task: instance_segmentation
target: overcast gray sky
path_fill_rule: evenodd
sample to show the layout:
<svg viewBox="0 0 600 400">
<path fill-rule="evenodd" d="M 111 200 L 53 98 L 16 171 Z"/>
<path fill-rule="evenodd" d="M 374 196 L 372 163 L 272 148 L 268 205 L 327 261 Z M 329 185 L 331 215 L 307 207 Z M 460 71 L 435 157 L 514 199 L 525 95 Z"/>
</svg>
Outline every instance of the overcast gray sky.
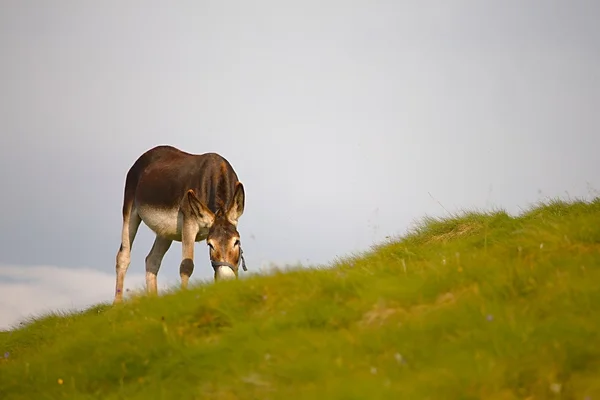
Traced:
<svg viewBox="0 0 600 400">
<path fill-rule="evenodd" d="M 158 144 L 170 144 L 192 153 L 219 152 L 231 162 L 246 187 L 246 209 L 239 225 L 248 267 L 254 271 L 269 263 L 326 263 L 336 257 L 365 250 L 388 235 L 403 234 L 413 221 L 425 215 L 443 215 L 446 210 L 502 207 L 512 212 L 549 196 L 591 197 L 600 187 L 600 27 L 600 3 L 592 1 L 341 1 L 100 1 L 94 2 L 5 0 L 0 3 L 0 198 L 0 330 L 28 313 L 47 307 L 70 307 L 113 298 L 114 262 L 120 239 L 122 191 L 127 170 L 141 153 Z M 154 236 L 144 225 L 135 241 L 126 287 L 143 284 L 144 260 Z M 181 245 L 175 243 L 165 258 L 158 282 L 177 284 Z M 195 280 L 212 277 L 204 242 L 197 245 Z"/>
</svg>

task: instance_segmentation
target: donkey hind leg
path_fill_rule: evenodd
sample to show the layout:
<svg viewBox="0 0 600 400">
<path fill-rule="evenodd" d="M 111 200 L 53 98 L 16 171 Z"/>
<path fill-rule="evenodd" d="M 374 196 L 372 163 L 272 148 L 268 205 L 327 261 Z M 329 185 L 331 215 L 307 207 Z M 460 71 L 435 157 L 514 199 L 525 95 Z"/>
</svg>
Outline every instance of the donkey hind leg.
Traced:
<svg viewBox="0 0 600 400">
<path fill-rule="evenodd" d="M 116 257 L 116 283 L 114 303 L 121 302 L 123 297 L 123 288 L 125 276 L 130 263 L 130 258 L 131 250 L 137 231 L 142 220 L 134 209 L 130 209 L 129 213 L 126 213 L 123 218 L 122 237 L 120 247 Z"/>
<path fill-rule="evenodd" d="M 156 235 L 154 243 L 150 251 L 145 260 L 146 264 L 146 289 L 148 294 L 157 294 L 157 275 L 161 265 L 164 256 L 172 244 L 172 240 L 167 239 Z"/>
</svg>

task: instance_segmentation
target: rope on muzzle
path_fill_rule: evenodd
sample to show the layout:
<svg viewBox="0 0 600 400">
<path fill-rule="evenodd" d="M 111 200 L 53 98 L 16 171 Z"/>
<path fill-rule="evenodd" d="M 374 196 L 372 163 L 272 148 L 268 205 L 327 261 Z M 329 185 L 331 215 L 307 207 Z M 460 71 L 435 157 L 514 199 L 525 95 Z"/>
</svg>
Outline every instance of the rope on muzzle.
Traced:
<svg viewBox="0 0 600 400">
<path fill-rule="evenodd" d="M 233 270 L 235 270 L 236 266 L 230 263 L 219 261 L 215 261 L 211 260 L 211 264 L 214 270 L 215 268 L 222 266 L 226 266 L 232 269 Z M 242 268 L 246 273 L 247 271 L 245 260 L 243 256 L 243 251 L 240 246 L 240 258 L 238 262 L 238 268 L 241 263 Z"/>
</svg>

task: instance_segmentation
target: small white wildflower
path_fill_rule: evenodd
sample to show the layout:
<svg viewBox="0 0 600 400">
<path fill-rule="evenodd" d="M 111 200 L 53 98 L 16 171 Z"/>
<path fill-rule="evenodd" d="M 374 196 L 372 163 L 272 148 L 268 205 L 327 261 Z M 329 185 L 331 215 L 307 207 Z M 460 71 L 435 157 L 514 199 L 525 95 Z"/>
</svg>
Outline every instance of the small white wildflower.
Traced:
<svg viewBox="0 0 600 400">
<path fill-rule="evenodd" d="M 557 393 L 557 394 L 561 392 L 561 384 L 559 383 L 553 383 L 550 385 L 550 389 L 553 393 Z"/>
<path fill-rule="evenodd" d="M 401 354 L 397 352 L 394 356 L 395 360 L 399 363 L 403 363 L 404 361 L 404 360 Z"/>
<path fill-rule="evenodd" d="M 542 249 L 544 245 L 542 242 L 540 245 L 540 249 Z"/>
<path fill-rule="evenodd" d="M 377 368 L 375 367 L 371 367 L 370 371 L 372 375 L 373 373 L 374 375 L 377 374 Z"/>
</svg>

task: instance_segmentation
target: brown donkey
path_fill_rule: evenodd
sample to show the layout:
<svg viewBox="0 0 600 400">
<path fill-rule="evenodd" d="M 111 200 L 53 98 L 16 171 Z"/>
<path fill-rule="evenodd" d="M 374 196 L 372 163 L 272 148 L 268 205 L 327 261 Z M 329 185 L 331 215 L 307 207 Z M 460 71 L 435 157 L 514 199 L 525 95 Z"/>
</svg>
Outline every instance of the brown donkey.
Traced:
<svg viewBox="0 0 600 400">
<path fill-rule="evenodd" d="M 237 278 L 239 264 L 246 270 L 237 229 L 238 220 L 244 211 L 245 197 L 244 188 L 232 167 L 226 159 L 215 153 L 190 154 L 170 146 L 157 146 L 142 154 L 128 171 L 125 184 L 123 207 L 123 222 L 121 244 L 116 257 L 116 285 L 114 303 L 122 302 L 124 278 L 130 263 L 130 251 L 139 226 L 142 220 L 156 235 L 153 245 L 145 260 L 147 293 L 157 293 L 157 275 L 163 258 L 174 240 L 182 242 L 182 260 L 180 266 L 181 285 L 185 290 L 194 268 L 194 243 L 206 239 L 215 280 Z"/>
</svg>

